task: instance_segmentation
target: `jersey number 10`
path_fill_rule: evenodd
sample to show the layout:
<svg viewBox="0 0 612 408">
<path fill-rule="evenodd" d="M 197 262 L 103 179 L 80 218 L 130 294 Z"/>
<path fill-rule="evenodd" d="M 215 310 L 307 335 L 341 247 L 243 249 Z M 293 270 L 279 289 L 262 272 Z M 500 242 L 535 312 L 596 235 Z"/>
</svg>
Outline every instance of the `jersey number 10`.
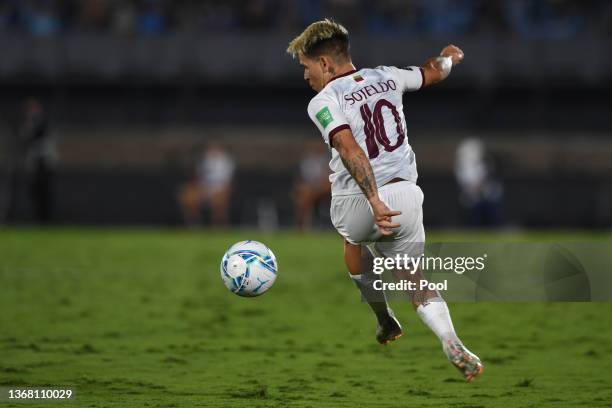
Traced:
<svg viewBox="0 0 612 408">
<path fill-rule="evenodd" d="M 373 112 L 367 104 L 362 105 L 359 110 L 364 121 L 364 132 L 366 136 L 366 143 L 369 159 L 377 158 L 380 152 L 378 144 L 382 145 L 385 151 L 392 152 L 402 144 L 405 137 L 400 116 L 396 108 L 392 103 L 385 99 L 381 99 L 376 102 Z M 385 107 L 390 110 L 394 118 L 398 137 L 396 143 L 393 145 L 387 135 L 382 111 Z"/>
</svg>

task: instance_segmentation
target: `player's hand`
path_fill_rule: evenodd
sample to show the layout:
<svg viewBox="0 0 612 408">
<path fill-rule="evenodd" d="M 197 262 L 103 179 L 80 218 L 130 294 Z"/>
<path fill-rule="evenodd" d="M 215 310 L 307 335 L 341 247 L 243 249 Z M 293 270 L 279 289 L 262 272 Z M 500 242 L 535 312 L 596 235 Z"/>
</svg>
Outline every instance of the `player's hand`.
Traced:
<svg viewBox="0 0 612 408">
<path fill-rule="evenodd" d="M 389 235 L 393 234 L 393 228 L 401 227 L 399 223 L 393 223 L 391 217 L 402 214 L 400 211 L 395 211 L 388 208 L 385 203 L 378 199 L 371 203 L 372 208 L 376 225 L 378 226 L 380 230 L 383 235 Z"/>
<path fill-rule="evenodd" d="M 458 64 L 462 61 L 464 57 L 464 53 L 463 52 L 460 48 L 454 45 L 447 45 L 442 51 L 440 55 L 444 57 L 451 57 L 453 65 L 457 65 Z"/>
</svg>

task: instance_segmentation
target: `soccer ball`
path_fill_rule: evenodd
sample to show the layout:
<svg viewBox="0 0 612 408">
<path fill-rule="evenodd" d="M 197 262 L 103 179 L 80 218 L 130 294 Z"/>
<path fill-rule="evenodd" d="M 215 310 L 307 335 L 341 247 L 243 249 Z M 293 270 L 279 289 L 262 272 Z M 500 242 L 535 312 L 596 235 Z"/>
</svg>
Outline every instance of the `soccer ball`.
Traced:
<svg viewBox="0 0 612 408">
<path fill-rule="evenodd" d="M 269 290 L 275 281 L 277 276 L 277 262 L 274 254 L 268 247 L 257 241 L 248 240 L 239 242 L 231 246 L 226 252 L 221 260 L 220 269 L 222 279 L 226 287 L 232 292 L 240 296 L 249 297 L 259 296 Z"/>
</svg>

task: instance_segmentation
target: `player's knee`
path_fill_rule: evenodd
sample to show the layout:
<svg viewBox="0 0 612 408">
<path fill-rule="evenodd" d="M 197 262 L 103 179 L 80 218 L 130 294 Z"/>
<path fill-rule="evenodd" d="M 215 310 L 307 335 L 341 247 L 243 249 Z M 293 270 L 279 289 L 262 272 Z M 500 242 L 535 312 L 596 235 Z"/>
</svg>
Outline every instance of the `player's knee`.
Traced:
<svg viewBox="0 0 612 408">
<path fill-rule="evenodd" d="M 344 248 L 345 262 L 348 270 L 351 275 L 358 275 L 362 273 L 361 268 L 361 245 L 355 245 L 345 240 L 344 243 Z"/>
</svg>

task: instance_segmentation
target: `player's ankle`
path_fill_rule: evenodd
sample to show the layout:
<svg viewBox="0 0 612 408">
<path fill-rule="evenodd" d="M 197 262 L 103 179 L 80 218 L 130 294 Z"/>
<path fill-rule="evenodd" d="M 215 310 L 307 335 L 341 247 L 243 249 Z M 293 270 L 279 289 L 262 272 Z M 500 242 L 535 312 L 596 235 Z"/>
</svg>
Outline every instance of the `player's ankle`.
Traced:
<svg viewBox="0 0 612 408">
<path fill-rule="evenodd" d="M 440 340 L 443 346 L 444 347 L 448 346 L 449 343 L 458 343 L 463 344 L 456 334 L 457 333 L 445 333 L 440 336 Z"/>
</svg>

